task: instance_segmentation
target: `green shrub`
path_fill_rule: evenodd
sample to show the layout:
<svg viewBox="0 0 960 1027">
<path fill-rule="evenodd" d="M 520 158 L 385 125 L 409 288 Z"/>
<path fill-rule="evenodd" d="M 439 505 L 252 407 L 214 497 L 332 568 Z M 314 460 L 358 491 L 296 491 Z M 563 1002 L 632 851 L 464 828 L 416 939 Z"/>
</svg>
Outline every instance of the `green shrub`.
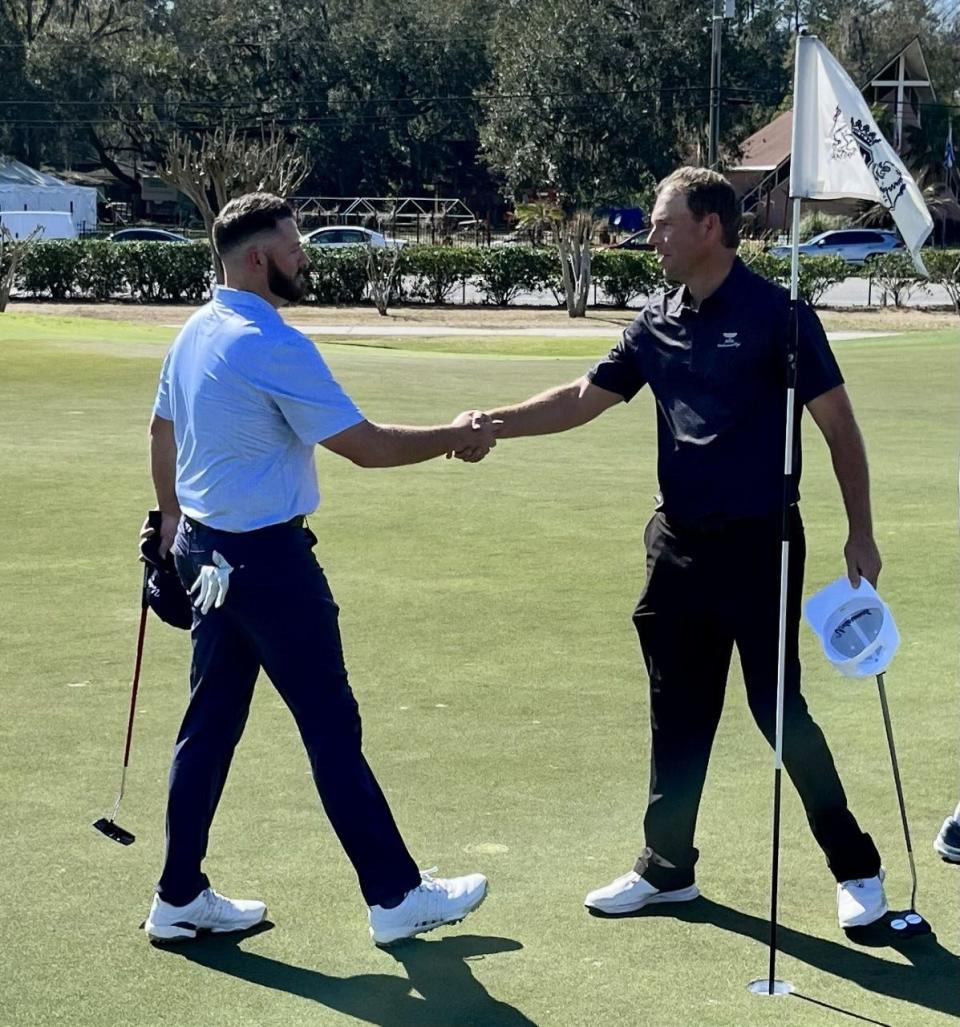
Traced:
<svg viewBox="0 0 960 1027">
<path fill-rule="evenodd" d="M 359 303 L 363 298 L 367 288 L 367 254 L 365 246 L 332 247 L 306 246 L 307 252 L 310 259 L 311 287 L 307 300 L 323 305 L 342 305 Z"/>
<path fill-rule="evenodd" d="M 798 279 L 798 297 L 811 306 L 815 306 L 828 288 L 845 280 L 853 270 L 850 265 L 837 255 L 811 256 L 801 255 L 799 260 Z M 788 256 L 778 257 L 764 251 L 751 254 L 748 265 L 756 273 L 789 289 L 790 285 L 790 270 L 791 262 Z"/>
<path fill-rule="evenodd" d="M 930 282 L 941 286 L 947 291 L 956 313 L 960 314 L 960 249 L 929 249 L 922 251 L 922 258 L 927 269 L 930 274 Z"/>
<path fill-rule="evenodd" d="M 927 279 L 918 272 L 910 256 L 902 252 L 891 252 L 873 256 L 868 259 L 864 270 L 869 272 L 878 286 L 891 297 L 895 307 L 900 308 L 907 297 L 915 288 L 925 292 Z"/>
<path fill-rule="evenodd" d="M 521 292 L 540 291 L 550 287 L 560 275 L 559 258 L 556 249 L 516 245 L 477 249 L 476 283 L 486 302 L 491 302 L 504 307 Z"/>
<path fill-rule="evenodd" d="M 131 297 L 142 302 L 168 301 L 194 303 L 204 299 L 209 293 L 213 284 L 213 272 L 209 245 L 204 239 L 185 244 L 175 244 L 151 241 L 113 244 L 121 253 L 123 271 Z"/>
<path fill-rule="evenodd" d="M 48 296 L 57 300 L 78 296 L 77 273 L 84 256 L 86 244 L 81 240 L 55 240 L 38 242 L 28 248 L 17 271 L 17 289 L 33 297 Z"/>
<path fill-rule="evenodd" d="M 752 248 L 746 251 L 741 247 L 740 255 L 746 265 L 754 272 L 771 281 L 784 285 L 789 289 L 790 265 L 789 258 L 778 257 L 761 248 Z"/>
<path fill-rule="evenodd" d="M 105 240 L 89 240 L 84 242 L 82 257 L 76 269 L 75 286 L 80 293 L 98 301 L 105 301 L 118 294 L 124 292 L 127 286 L 126 277 L 126 244 L 120 244 Z"/>
<path fill-rule="evenodd" d="M 617 307 L 625 307 L 638 296 L 647 296 L 663 286 L 664 280 L 654 253 L 621 249 L 597 250 L 593 255 L 591 267 L 593 280 Z"/>
<path fill-rule="evenodd" d="M 462 247 L 413 245 L 402 248 L 399 272 L 401 276 L 405 276 L 413 279 L 408 288 L 408 293 L 411 297 L 435 304 L 443 304 L 449 299 L 457 286 L 463 286 L 468 279 L 479 270 L 479 250 L 475 247 Z"/>
</svg>

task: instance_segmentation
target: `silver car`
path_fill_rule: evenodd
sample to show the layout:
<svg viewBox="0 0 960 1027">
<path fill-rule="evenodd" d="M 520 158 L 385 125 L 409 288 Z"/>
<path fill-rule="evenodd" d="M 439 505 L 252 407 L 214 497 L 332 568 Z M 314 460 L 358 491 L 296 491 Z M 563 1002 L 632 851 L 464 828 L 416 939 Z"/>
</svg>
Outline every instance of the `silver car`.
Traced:
<svg viewBox="0 0 960 1027">
<path fill-rule="evenodd" d="M 403 240 L 389 239 L 380 233 L 366 228 L 349 226 L 329 226 L 316 229 L 305 234 L 301 239 L 304 244 L 328 247 L 340 247 L 364 245 L 371 245 L 375 247 L 389 247 L 393 248 L 405 245 Z"/>
<path fill-rule="evenodd" d="M 798 252 L 802 255 L 814 256 L 821 255 L 837 255 L 850 264 L 862 265 L 868 258 L 905 248 L 903 242 L 895 231 L 871 229 L 842 229 L 823 232 L 800 244 Z M 771 246 L 768 252 L 773 256 L 789 258 L 791 251 L 790 245 Z"/>
</svg>

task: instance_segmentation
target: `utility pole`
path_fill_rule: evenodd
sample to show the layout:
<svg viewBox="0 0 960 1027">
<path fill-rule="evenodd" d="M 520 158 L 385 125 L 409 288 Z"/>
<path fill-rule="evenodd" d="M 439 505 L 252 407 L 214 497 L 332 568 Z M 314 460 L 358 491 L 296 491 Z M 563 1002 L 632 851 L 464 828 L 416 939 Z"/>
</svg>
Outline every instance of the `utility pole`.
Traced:
<svg viewBox="0 0 960 1027">
<path fill-rule="evenodd" d="M 723 23 L 725 19 L 733 18 L 735 14 L 735 0 L 713 0 L 711 60 L 710 65 L 709 137 L 708 154 L 708 164 L 712 169 L 716 166 L 718 159 L 720 109 L 721 58 Z"/>
</svg>

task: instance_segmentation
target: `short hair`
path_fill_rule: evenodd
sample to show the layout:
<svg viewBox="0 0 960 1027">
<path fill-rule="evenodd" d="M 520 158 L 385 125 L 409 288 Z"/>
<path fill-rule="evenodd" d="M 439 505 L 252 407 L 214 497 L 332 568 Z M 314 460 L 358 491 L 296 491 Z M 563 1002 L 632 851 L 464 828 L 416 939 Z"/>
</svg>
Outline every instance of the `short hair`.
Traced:
<svg viewBox="0 0 960 1027">
<path fill-rule="evenodd" d="M 220 256 L 246 241 L 259 232 L 276 228 L 278 223 L 287 218 L 294 218 L 293 208 L 282 198 L 265 192 L 256 192 L 243 195 L 228 202 L 219 213 L 213 225 L 213 240 L 215 249 Z"/>
<path fill-rule="evenodd" d="M 717 214 L 721 225 L 723 246 L 736 250 L 739 244 L 740 210 L 735 191 L 729 181 L 722 175 L 708 168 L 684 166 L 678 169 L 662 180 L 656 187 L 656 195 L 671 191 L 682 193 L 695 220 L 699 221 L 709 213 Z"/>
</svg>

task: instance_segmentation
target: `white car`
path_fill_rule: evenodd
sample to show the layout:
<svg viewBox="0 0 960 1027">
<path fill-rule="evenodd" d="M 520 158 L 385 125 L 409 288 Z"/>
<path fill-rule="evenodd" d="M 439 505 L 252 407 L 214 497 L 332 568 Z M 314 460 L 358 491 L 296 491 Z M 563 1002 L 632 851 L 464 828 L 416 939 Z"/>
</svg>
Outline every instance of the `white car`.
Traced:
<svg viewBox="0 0 960 1027">
<path fill-rule="evenodd" d="M 317 229 L 305 234 L 301 240 L 305 244 L 327 247 L 342 247 L 362 245 L 371 245 L 375 247 L 400 247 L 406 244 L 404 240 L 389 239 L 380 233 L 365 228 L 349 226 L 330 226 Z"/>
</svg>

